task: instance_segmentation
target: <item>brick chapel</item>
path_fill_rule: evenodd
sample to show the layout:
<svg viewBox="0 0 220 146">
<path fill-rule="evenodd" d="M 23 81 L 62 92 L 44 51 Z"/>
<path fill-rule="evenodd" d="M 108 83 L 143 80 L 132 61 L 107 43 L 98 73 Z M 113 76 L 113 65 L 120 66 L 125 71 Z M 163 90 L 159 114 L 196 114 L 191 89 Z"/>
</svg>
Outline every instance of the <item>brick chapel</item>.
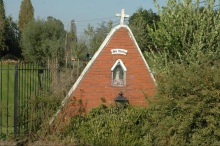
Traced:
<svg viewBox="0 0 220 146">
<path fill-rule="evenodd" d="M 148 65 L 130 29 L 127 25 L 124 25 L 124 18 L 129 16 L 124 13 L 124 9 L 122 9 L 121 14 L 115 14 L 121 17 L 120 24 L 112 29 L 109 33 L 106 38 L 85 68 L 75 83 L 70 89 L 68 94 L 62 102 L 62 106 L 66 108 L 69 111 L 79 104 L 74 104 L 70 101 L 76 101 L 80 99 L 81 103 L 84 107 L 86 112 L 95 107 L 99 106 L 104 101 L 106 105 L 115 104 L 115 99 L 121 91 L 124 97 L 128 100 L 129 104 L 134 105 L 140 105 L 142 106 L 147 104 L 145 96 L 153 96 L 156 90 L 156 83 L 153 74 L 152 74 Z M 57 114 L 60 112 L 58 110 Z"/>
</svg>

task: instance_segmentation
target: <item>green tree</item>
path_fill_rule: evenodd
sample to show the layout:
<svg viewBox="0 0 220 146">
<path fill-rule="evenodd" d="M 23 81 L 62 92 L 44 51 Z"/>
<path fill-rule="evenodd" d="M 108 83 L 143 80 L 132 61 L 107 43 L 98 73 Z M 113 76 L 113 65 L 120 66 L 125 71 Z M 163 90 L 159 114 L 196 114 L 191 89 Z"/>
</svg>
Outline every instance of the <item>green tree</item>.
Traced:
<svg viewBox="0 0 220 146">
<path fill-rule="evenodd" d="M 64 26 L 61 21 L 51 17 L 49 17 L 47 21 L 41 20 L 39 19 L 30 21 L 24 29 L 22 33 L 21 41 L 22 45 L 23 53 L 24 58 L 29 61 L 35 61 L 44 62 L 51 58 L 58 58 L 60 61 L 64 59 L 64 47 L 65 33 Z"/>
<path fill-rule="evenodd" d="M 11 16 L 6 17 L 5 15 L 4 4 L 2 0 L 0 0 L 0 57 L 4 57 L 8 58 L 13 59 L 16 57 L 20 57 L 21 55 L 21 50 L 19 44 L 19 40 L 20 36 L 18 30 L 17 25 L 13 20 Z M 8 56 L 5 56 L 6 55 Z"/>
<path fill-rule="evenodd" d="M 86 39 L 89 41 L 87 41 L 88 51 L 90 54 L 94 54 L 97 51 L 101 44 L 104 40 L 106 37 L 107 33 L 109 33 L 112 28 L 112 21 L 109 21 L 106 25 L 106 22 L 102 22 L 97 28 L 92 27 L 91 25 L 88 25 L 87 29 L 84 30 L 84 34 L 86 35 Z"/>
<path fill-rule="evenodd" d="M 72 55 L 74 58 L 85 59 L 87 52 L 88 54 L 88 49 L 86 44 L 86 40 L 83 38 L 80 39 L 76 41 L 78 42 L 72 42 Z"/>
<path fill-rule="evenodd" d="M 18 24 L 19 28 L 19 31 L 22 32 L 24 28 L 27 24 L 28 22 L 34 18 L 34 9 L 32 5 L 31 0 L 22 0 L 21 7 L 20 5 L 19 20 Z"/>
<path fill-rule="evenodd" d="M 6 18 L 6 44 L 8 48 L 7 52 L 6 50 L 6 55 L 10 55 L 7 57 L 12 57 L 11 59 L 15 57 L 16 58 L 21 58 L 21 48 L 19 43 L 20 41 L 20 35 L 17 25 L 17 23 L 12 20 L 14 19 L 10 16 Z"/>
<path fill-rule="evenodd" d="M 3 0 L 0 0 L 0 51 L 8 49 L 7 48 L 7 47 L 5 43 L 6 37 L 5 28 L 6 30 L 6 26 L 5 22 L 6 24 L 5 11 L 4 4 Z"/>
<path fill-rule="evenodd" d="M 158 49 L 156 53 L 151 52 L 146 54 L 154 59 L 158 73 L 157 78 L 158 87 L 157 94 L 155 98 L 156 102 L 152 104 L 148 110 L 148 119 L 144 128 L 148 134 L 145 137 L 146 143 L 150 143 L 150 145 L 219 145 L 220 139 L 219 114 L 219 95 L 220 91 L 219 74 L 220 72 L 219 67 L 220 63 L 219 56 L 219 10 L 215 10 L 215 5 L 214 0 L 208 0 L 204 2 L 204 7 L 201 7 L 199 0 L 194 3 L 190 0 L 178 1 L 174 0 L 167 1 L 167 6 L 158 9 L 160 17 L 160 21 L 158 24 L 158 29 L 153 30 L 149 30 L 151 36 Z"/>
<path fill-rule="evenodd" d="M 157 24 L 159 20 L 159 16 L 150 9 L 151 10 L 144 10 L 143 8 L 139 8 L 129 19 L 129 26 L 131 29 L 137 41 L 139 46 L 142 51 L 142 52 L 147 51 L 149 51 L 148 47 L 153 48 L 154 48 L 154 43 L 153 45 L 152 40 L 150 36 L 147 28 L 150 27 L 151 29 L 155 29 L 155 24 L 157 27 Z"/>
<path fill-rule="evenodd" d="M 157 29 L 153 29 L 149 27 L 149 34 L 153 41 L 159 53 L 154 53 L 152 58 L 153 64 L 155 64 L 159 67 L 163 68 L 174 61 L 184 62 L 188 63 L 193 62 L 199 62 L 198 58 L 201 58 L 201 55 L 212 55 L 213 60 L 219 56 L 220 50 L 220 33 L 220 11 L 215 9 L 215 0 L 208 0 L 203 3 L 203 7 L 201 9 L 201 3 L 197 0 L 194 4 L 192 0 L 175 1 L 177 0 L 168 0 L 167 5 L 161 8 L 158 6 L 158 10 L 160 18 Z M 148 58 L 152 57 L 152 54 L 147 53 Z M 155 5 L 158 5 L 157 0 Z"/>
</svg>

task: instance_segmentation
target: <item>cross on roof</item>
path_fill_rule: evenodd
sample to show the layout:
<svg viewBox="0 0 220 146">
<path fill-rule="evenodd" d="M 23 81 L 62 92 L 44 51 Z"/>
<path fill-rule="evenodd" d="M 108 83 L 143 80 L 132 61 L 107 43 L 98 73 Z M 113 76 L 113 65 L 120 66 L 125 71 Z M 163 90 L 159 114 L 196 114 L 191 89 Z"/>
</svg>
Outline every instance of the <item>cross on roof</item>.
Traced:
<svg viewBox="0 0 220 146">
<path fill-rule="evenodd" d="M 121 12 L 121 14 L 117 14 L 116 12 L 116 16 L 117 16 L 121 17 L 120 21 L 120 25 L 123 25 L 124 23 L 124 18 L 128 18 L 130 16 L 126 14 L 125 13 L 124 11 L 126 10 L 122 9 Z"/>
</svg>

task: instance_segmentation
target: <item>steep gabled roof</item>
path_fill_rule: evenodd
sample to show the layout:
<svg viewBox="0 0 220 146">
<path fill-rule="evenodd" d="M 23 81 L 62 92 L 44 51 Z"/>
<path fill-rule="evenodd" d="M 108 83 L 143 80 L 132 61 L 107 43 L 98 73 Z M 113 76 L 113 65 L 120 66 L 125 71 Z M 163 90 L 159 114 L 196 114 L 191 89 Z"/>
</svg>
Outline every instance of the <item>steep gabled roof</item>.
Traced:
<svg viewBox="0 0 220 146">
<path fill-rule="evenodd" d="M 146 66 L 155 85 L 156 85 L 156 82 L 154 77 L 150 70 L 149 66 L 146 61 L 136 41 L 130 29 L 127 25 L 117 25 L 119 26 L 114 27 L 107 36 L 106 38 L 94 55 L 85 68 L 77 80 L 71 88 L 66 96 L 62 102 L 60 109 L 57 112 L 50 122 L 50 125 L 53 122 L 54 118 L 58 115 L 62 108 L 67 102 L 70 97 L 77 87 L 85 75 L 93 64 L 94 62 L 97 58 L 101 52 L 109 42 L 110 38 L 111 39 L 115 32 L 121 28 L 124 28 L 128 30 L 130 36 L 133 41 L 133 42 L 138 50 L 139 54 L 140 54 L 142 59 Z"/>
</svg>

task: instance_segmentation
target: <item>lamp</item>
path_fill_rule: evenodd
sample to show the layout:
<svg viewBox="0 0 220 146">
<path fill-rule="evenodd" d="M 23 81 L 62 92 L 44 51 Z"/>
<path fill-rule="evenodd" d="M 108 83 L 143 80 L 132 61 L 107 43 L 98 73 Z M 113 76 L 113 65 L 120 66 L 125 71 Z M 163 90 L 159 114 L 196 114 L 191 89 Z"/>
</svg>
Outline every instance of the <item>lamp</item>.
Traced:
<svg viewBox="0 0 220 146">
<path fill-rule="evenodd" d="M 123 106 L 124 108 L 125 104 L 129 101 L 124 97 L 123 96 L 122 90 L 119 94 L 120 95 L 113 100 L 116 102 L 116 105 L 118 108 L 119 104 Z"/>
</svg>

